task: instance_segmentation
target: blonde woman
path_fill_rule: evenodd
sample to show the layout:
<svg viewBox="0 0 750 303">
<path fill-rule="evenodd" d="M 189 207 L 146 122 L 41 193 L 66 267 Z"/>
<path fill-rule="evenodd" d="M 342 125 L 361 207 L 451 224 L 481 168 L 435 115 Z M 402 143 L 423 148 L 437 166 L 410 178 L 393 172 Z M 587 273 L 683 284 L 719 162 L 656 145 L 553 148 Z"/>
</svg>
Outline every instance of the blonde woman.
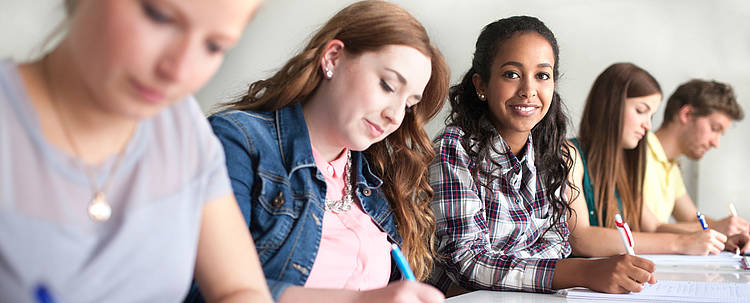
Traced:
<svg viewBox="0 0 750 303">
<path fill-rule="evenodd" d="M 159 302 L 183 300 L 194 273 L 208 301 L 271 301 L 255 251 L 233 197 L 221 148 L 190 94 L 202 86 L 217 69 L 225 51 L 237 41 L 258 2 L 253 0 L 71 0 L 65 2 L 68 14 L 67 33 L 53 50 L 35 62 L 19 64 L 7 61 L 0 63 L 0 243 L 0 296 L 4 302 L 29 302 L 49 298 L 61 302 Z"/>
</svg>

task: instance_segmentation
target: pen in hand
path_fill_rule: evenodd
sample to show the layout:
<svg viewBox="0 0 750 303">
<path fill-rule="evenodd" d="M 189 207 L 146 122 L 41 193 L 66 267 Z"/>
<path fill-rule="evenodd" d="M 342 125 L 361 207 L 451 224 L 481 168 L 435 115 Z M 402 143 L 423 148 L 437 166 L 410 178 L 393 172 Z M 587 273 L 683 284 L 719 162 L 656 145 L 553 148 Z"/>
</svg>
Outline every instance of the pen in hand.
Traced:
<svg viewBox="0 0 750 303">
<path fill-rule="evenodd" d="M 730 213 L 733 216 L 738 216 L 737 210 L 736 209 L 734 203 L 729 203 L 728 206 Z"/>
<path fill-rule="evenodd" d="M 709 228 L 704 215 L 699 212 L 701 211 L 697 211 L 697 217 L 700 223 L 703 230 L 708 230 Z"/>
<path fill-rule="evenodd" d="M 399 269 L 406 280 L 413 281 L 417 281 L 405 257 L 397 244 L 392 244 L 392 249 L 391 253 Z"/>
<path fill-rule="evenodd" d="M 631 255 L 635 255 L 634 250 L 634 240 L 632 236 L 632 233 L 627 223 L 623 221 L 623 220 L 620 214 L 615 214 L 615 222 L 622 241 L 627 253 Z"/>
</svg>

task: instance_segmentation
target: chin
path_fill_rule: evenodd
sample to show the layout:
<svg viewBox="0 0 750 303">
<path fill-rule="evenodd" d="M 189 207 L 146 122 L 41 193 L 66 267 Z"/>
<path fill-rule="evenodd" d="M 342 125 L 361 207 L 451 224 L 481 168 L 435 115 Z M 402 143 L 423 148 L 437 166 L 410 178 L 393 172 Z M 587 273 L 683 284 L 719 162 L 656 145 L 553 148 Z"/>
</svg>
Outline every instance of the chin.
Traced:
<svg viewBox="0 0 750 303">
<path fill-rule="evenodd" d="M 623 144 L 623 148 L 627 150 L 631 150 L 636 148 L 638 145 L 638 141 L 633 142 L 629 142 L 625 144 Z"/>
<path fill-rule="evenodd" d="M 350 150 L 355 151 L 364 151 L 368 149 L 371 145 L 376 143 L 377 142 L 363 141 L 361 142 L 351 142 L 348 147 Z"/>
</svg>

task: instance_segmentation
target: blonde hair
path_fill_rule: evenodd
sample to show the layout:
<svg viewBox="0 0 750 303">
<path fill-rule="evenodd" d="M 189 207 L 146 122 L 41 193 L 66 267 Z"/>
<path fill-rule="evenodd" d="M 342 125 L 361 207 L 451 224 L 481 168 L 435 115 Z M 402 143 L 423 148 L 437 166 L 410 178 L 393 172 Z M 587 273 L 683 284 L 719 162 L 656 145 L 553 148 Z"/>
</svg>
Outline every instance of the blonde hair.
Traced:
<svg viewBox="0 0 750 303">
<path fill-rule="evenodd" d="M 225 109 L 244 110 L 273 111 L 293 104 L 305 102 L 314 92 L 324 77 L 320 64 L 326 44 L 334 39 L 342 41 L 348 54 L 356 55 L 377 50 L 388 45 L 403 45 L 413 47 L 431 59 L 431 76 L 424 91 L 421 101 L 406 114 L 400 127 L 385 139 L 374 144 L 364 152 L 370 161 L 373 169 L 384 181 L 382 188 L 394 212 L 399 232 L 403 239 L 404 252 L 418 279 L 425 279 L 431 271 L 435 256 L 434 240 L 435 220 L 429 204 L 434 193 L 428 183 L 429 178 L 427 168 L 434 158 L 434 151 L 423 125 L 442 109 L 448 91 L 449 79 L 448 67 L 438 49 L 432 45 L 424 27 L 410 14 L 396 5 L 382 1 L 362 1 L 350 5 L 338 12 L 313 36 L 305 48 L 290 60 L 270 78 L 252 83 L 247 93 L 237 101 L 224 104 Z"/>
</svg>

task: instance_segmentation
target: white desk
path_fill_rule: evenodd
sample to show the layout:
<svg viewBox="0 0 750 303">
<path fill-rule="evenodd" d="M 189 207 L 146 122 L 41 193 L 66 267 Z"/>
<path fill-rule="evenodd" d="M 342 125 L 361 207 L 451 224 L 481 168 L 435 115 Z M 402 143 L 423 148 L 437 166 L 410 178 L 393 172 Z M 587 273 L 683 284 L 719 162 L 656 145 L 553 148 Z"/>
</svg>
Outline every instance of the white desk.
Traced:
<svg viewBox="0 0 750 303">
<path fill-rule="evenodd" d="M 672 264 L 664 264 L 656 263 L 655 275 L 657 280 L 695 281 L 712 282 L 724 282 L 747 283 L 750 288 L 750 270 L 745 270 L 738 266 L 728 266 L 712 264 L 703 265 L 695 264 L 684 266 L 679 266 Z M 555 294 L 546 294 L 515 292 L 481 291 L 475 291 L 469 293 L 447 299 L 446 301 L 450 303 L 469 303 L 492 302 L 515 303 L 564 302 L 595 302 L 590 300 L 585 300 L 569 299 L 561 295 Z"/>
</svg>

